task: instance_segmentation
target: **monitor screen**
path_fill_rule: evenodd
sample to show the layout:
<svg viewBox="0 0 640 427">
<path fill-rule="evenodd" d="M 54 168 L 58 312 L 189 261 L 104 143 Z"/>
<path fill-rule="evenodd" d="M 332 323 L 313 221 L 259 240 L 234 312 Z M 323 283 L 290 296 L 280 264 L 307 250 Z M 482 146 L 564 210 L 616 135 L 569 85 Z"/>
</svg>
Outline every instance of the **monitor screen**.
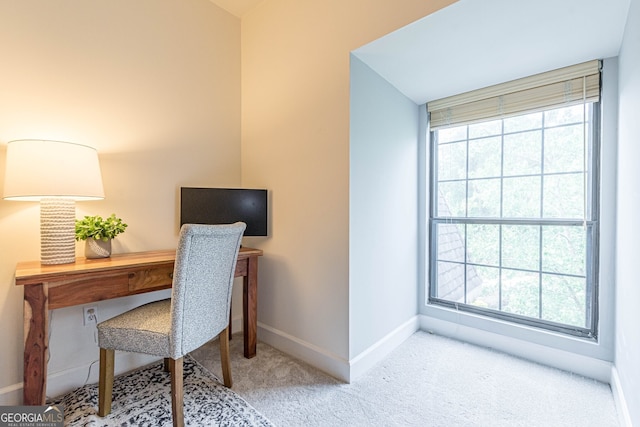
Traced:
<svg viewBox="0 0 640 427">
<path fill-rule="evenodd" d="M 263 189 L 198 188 L 188 187 L 181 187 L 180 216 L 180 226 L 186 223 L 201 224 L 228 224 L 241 221 L 247 224 L 244 236 L 267 236 L 267 190 Z"/>
</svg>

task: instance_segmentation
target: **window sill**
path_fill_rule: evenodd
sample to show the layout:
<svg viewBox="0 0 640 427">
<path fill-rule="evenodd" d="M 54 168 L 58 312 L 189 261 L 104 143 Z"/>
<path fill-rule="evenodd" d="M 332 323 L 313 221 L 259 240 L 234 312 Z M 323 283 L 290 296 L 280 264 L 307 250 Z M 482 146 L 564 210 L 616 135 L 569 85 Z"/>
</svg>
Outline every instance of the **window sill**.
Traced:
<svg viewBox="0 0 640 427">
<path fill-rule="evenodd" d="M 553 367 L 573 372 L 605 382 L 609 382 L 613 357 L 613 350 L 592 339 L 581 338 L 504 321 L 431 304 L 426 304 L 421 311 L 421 329 L 441 335 L 478 345 L 487 347 Z"/>
</svg>

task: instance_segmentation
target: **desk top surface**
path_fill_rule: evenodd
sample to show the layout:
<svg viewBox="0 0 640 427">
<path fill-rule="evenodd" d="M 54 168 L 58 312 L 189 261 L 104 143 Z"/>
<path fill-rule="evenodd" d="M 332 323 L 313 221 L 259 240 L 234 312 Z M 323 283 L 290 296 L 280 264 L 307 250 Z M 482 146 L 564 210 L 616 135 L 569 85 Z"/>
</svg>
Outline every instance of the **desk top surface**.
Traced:
<svg viewBox="0 0 640 427">
<path fill-rule="evenodd" d="M 18 263 L 15 271 L 16 285 L 25 285 L 44 282 L 49 278 L 58 278 L 62 276 L 110 270 L 124 269 L 132 267 L 142 267 L 170 263 L 175 260 L 175 249 L 171 250 L 161 250 L 131 253 L 115 254 L 107 258 L 93 259 L 88 259 L 84 257 L 77 257 L 75 263 L 51 265 L 44 265 L 39 261 L 27 261 Z M 253 256 L 262 256 L 263 250 L 241 247 L 238 256 L 239 261 Z"/>
</svg>

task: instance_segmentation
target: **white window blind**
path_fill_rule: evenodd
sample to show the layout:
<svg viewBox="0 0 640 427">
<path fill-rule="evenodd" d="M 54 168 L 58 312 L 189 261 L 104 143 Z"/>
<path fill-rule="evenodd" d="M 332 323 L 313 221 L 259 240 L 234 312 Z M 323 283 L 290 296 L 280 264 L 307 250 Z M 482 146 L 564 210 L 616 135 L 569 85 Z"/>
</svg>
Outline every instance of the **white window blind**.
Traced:
<svg viewBox="0 0 640 427">
<path fill-rule="evenodd" d="M 595 102 L 599 101 L 601 60 L 594 60 L 583 63 L 488 87 L 434 101 L 427 103 L 427 110 L 430 114 L 430 126 L 432 130 L 456 125 L 467 124 L 494 118 L 504 118 L 532 111 L 537 111 L 557 105 L 569 105 L 586 102 Z"/>
</svg>

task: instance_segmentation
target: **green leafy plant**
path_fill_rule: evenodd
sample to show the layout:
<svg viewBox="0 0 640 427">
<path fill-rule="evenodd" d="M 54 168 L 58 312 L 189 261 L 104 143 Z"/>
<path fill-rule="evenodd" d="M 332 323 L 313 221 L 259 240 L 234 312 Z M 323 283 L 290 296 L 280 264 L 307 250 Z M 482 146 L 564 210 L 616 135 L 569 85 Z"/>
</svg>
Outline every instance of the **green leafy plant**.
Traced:
<svg viewBox="0 0 640 427">
<path fill-rule="evenodd" d="M 108 218 L 104 219 L 100 216 L 86 216 L 82 219 L 75 222 L 75 238 L 77 241 L 84 240 L 91 238 L 98 240 L 107 241 L 116 237 L 118 234 L 123 233 L 128 225 L 123 222 L 121 218 L 117 218 L 115 214 L 111 214 Z"/>
</svg>

